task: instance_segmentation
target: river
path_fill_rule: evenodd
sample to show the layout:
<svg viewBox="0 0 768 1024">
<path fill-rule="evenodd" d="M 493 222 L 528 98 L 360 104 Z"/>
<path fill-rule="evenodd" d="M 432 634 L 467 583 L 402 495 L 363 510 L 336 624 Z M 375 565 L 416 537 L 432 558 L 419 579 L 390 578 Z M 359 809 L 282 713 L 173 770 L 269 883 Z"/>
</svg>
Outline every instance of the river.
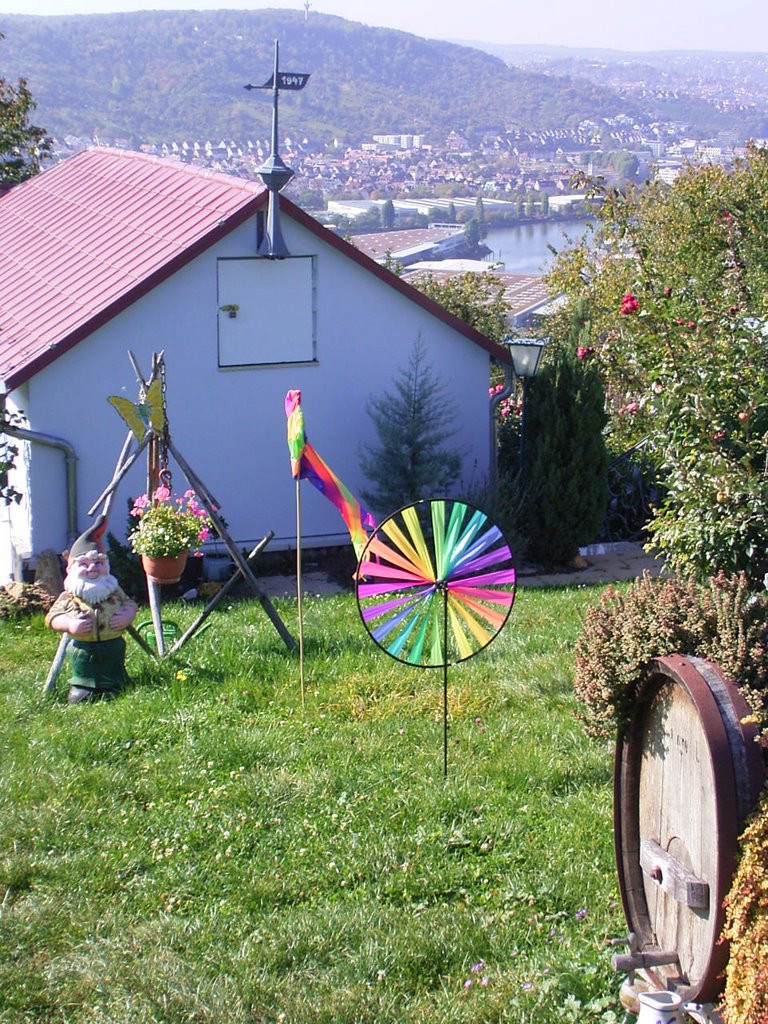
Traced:
<svg viewBox="0 0 768 1024">
<path fill-rule="evenodd" d="M 562 219 L 534 222 L 521 225 L 504 227 L 489 227 L 484 243 L 493 253 L 493 259 L 503 262 L 505 271 L 509 273 L 538 275 L 546 272 L 551 266 L 553 255 L 547 246 L 552 245 L 558 252 L 568 247 L 581 239 L 587 228 L 588 221 L 584 219 Z"/>
</svg>

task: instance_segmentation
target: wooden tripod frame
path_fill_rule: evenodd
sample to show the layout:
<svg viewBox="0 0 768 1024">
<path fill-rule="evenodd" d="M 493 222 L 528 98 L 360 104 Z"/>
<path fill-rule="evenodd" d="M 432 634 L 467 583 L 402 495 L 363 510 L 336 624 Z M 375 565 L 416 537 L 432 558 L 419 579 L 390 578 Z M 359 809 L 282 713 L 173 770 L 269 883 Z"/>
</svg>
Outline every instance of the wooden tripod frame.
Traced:
<svg viewBox="0 0 768 1024">
<path fill-rule="evenodd" d="M 272 531 L 257 544 L 247 557 L 237 547 L 219 513 L 219 504 L 172 441 L 166 420 L 162 433 L 150 421 L 142 437 L 138 437 L 134 430 L 129 430 L 111 481 L 87 512 L 92 516 L 101 505 L 108 512 L 119 484 L 143 452 L 147 450 L 147 494 L 154 493 L 160 482 L 160 449 L 172 455 L 190 486 L 194 489 L 214 528 L 236 566 L 235 573 L 219 592 L 213 596 L 196 620 L 166 652 L 162 626 L 159 584 L 148 578 L 147 584 L 157 652 L 152 650 L 138 631 L 132 626 L 127 630 L 150 656 L 162 658 L 175 652 L 194 635 L 214 608 L 242 577 L 258 599 L 265 612 L 289 650 L 296 650 L 297 644 L 254 575 L 250 563 L 267 545 L 274 535 Z M 128 354 L 143 395 L 154 381 L 164 375 L 163 352 L 153 354 L 151 376 L 145 378 L 130 350 Z M 45 691 L 53 689 L 70 637 L 64 633 L 44 686 Z"/>
</svg>

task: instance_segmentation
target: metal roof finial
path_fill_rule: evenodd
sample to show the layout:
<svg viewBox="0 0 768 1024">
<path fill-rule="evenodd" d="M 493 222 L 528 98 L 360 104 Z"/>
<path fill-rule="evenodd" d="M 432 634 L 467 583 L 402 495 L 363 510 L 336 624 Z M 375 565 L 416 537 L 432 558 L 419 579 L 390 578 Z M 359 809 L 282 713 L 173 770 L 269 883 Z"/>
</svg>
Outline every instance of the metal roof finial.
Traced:
<svg viewBox="0 0 768 1024">
<path fill-rule="evenodd" d="M 304 88 L 310 76 L 305 73 L 288 73 L 279 71 L 279 42 L 275 40 L 274 68 L 272 76 L 262 86 L 246 85 L 245 89 L 273 89 L 273 104 L 271 150 L 270 155 L 258 172 L 269 192 L 269 201 L 266 232 L 258 249 L 258 254 L 271 258 L 283 258 L 289 254 L 279 223 L 279 192 L 286 186 L 295 173 L 287 166 L 278 153 L 278 112 L 279 90 L 284 89 L 296 91 Z"/>
</svg>

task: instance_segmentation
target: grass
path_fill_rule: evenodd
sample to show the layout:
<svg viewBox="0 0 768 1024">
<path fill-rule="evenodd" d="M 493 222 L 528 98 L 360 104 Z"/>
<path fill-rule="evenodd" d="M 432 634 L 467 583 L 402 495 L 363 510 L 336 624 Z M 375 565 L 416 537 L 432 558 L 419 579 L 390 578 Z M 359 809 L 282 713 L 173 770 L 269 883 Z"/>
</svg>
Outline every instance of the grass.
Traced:
<svg viewBox="0 0 768 1024">
<path fill-rule="evenodd" d="M 571 650 L 587 605 L 599 599 L 600 589 L 522 590 L 505 631 L 479 657 L 450 669 L 449 777 L 442 777 L 441 672 L 415 670 L 389 659 L 365 636 L 351 594 L 305 601 L 307 706 L 300 706 L 298 666 L 255 601 L 240 601 L 212 617 L 213 626 L 158 667 L 128 641 L 133 688 L 109 704 L 67 707 L 64 677 L 52 699 L 40 693 L 58 639 L 36 618 L 0 624 L 0 1020 L 4 1024 L 263 1024 L 467 1024 L 617 1021 L 621 1016 L 606 940 L 624 934 L 612 856 L 611 791 L 612 749 L 585 737 L 574 716 Z M 286 599 L 276 603 L 289 628 L 296 632 L 296 602 Z M 183 626 L 193 619 L 194 608 L 170 605 L 163 611 Z"/>
</svg>

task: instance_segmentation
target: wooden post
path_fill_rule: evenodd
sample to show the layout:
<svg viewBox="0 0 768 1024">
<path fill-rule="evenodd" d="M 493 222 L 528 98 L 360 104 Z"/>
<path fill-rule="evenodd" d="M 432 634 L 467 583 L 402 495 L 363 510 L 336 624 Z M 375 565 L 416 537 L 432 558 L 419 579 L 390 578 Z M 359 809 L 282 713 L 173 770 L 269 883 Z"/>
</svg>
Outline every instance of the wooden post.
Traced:
<svg viewBox="0 0 768 1024">
<path fill-rule="evenodd" d="M 155 637 L 158 654 L 162 658 L 165 654 L 165 645 L 162 627 L 161 609 L 159 584 L 147 576 L 147 582 L 151 616 L 155 633 Z"/>
<path fill-rule="evenodd" d="M 301 534 L 300 477 L 296 477 L 296 518 L 297 538 L 296 561 L 297 591 L 297 609 L 299 633 L 299 655 L 301 700 L 302 708 L 305 707 L 304 651 L 303 613 L 302 594 L 302 559 Z"/>
<path fill-rule="evenodd" d="M 149 443 L 151 434 L 147 434 L 140 443 L 136 451 L 130 456 L 126 460 L 115 473 L 111 482 L 91 507 L 88 514 L 91 515 L 100 504 L 112 495 L 124 477 L 133 465 L 139 456 Z"/>
<path fill-rule="evenodd" d="M 129 625 L 126 630 L 132 637 L 145 653 L 155 660 L 157 660 L 157 654 L 153 651 L 139 631 L 133 625 Z"/>
<path fill-rule="evenodd" d="M 48 693 L 53 690 L 64 663 L 66 656 L 66 652 L 70 642 L 71 638 L 69 634 L 65 632 L 61 636 L 55 655 L 43 687 L 43 693 Z"/>
<path fill-rule="evenodd" d="M 180 638 L 173 644 L 168 653 L 173 654 L 183 646 L 195 633 L 214 609 L 233 587 L 242 576 L 239 568 L 212 598 L 198 617 L 188 628 Z M 274 531 L 270 531 L 252 550 L 248 556 L 248 562 L 252 561 L 267 545 L 274 536 Z"/>
<path fill-rule="evenodd" d="M 285 626 L 271 602 L 259 585 L 245 558 L 237 547 L 221 519 L 206 487 L 189 465 L 175 446 L 169 441 L 168 446 L 175 459 L 201 500 L 219 536 L 250 587 L 259 600 L 262 606 L 289 650 L 296 650 L 297 644 Z"/>
</svg>

